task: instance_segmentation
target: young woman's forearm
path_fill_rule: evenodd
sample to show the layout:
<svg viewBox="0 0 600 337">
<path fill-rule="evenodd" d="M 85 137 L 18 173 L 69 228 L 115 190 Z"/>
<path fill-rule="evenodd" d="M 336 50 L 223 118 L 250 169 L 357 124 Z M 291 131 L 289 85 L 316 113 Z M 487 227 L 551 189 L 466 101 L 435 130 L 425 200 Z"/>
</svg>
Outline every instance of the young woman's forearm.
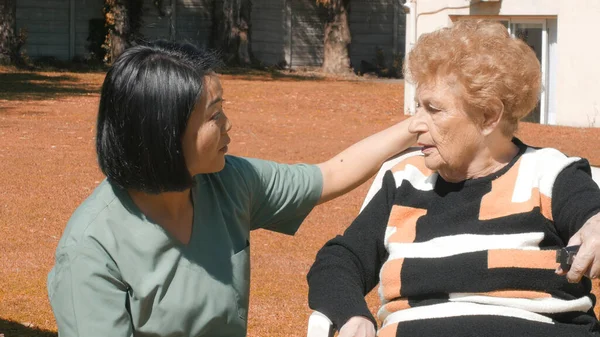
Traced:
<svg viewBox="0 0 600 337">
<path fill-rule="evenodd" d="M 322 172 L 323 176 L 323 190 L 319 204 L 335 198 L 355 188 L 364 182 L 376 173 L 384 162 L 391 157 L 405 150 L 416 142 L 416 135 L 409 133 L 408 126 L 410 122 L 410 118 L 358 142 L 346 149 L 329 160 L 318 165 Z"/>
</svg>

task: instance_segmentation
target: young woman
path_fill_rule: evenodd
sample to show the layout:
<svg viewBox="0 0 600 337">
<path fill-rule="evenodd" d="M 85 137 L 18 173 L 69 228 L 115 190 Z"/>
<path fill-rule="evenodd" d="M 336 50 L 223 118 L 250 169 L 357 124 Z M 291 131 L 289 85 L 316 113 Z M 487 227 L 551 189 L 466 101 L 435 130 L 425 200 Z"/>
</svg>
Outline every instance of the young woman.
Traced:
<svg viewBox="0 0 600 337">
<path fill-rule="evenodd" d="M 349 191 L 370 177 L 386 159 L 408 147 L 415 139 L 407 131 L 407 123 L 403 122 L 355 144 L 326 162 L 316 165 L 288 165 L 267 161 L 226 155 L 231 140 L 228 133 L 232 126 L 223 109 L 223 90 L 218 77 L 212 70 L 218 64 L 212 55 L 189 46 L 162 42 L 153 45 L 133 47 L 122 54 L 108 72 L 102 88 L 97 126 L 97 154 L 100 167 L 107 177 L 79 207 L 69 221 L 56 252 L 56 263 L 48 277 L 48 292 L 61 336 L 245 336 L 250 282 L 249 231 L 258 227 L 292 235 L 314 206 Z"/>
</svg>

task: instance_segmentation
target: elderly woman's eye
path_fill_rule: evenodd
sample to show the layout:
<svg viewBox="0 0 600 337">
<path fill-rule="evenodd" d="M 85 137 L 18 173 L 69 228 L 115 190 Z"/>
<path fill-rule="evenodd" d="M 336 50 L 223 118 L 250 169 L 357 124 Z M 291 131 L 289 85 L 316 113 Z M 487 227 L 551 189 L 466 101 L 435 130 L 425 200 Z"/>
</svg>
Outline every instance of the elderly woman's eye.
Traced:
<svg viewBox="0 0 600 337">
<path fill-rule="evenodd" d="M 441 109 L 434 106 L 430 104 L 427 105 L 427 110 L 431 111 L 432 112 L 437 112 L 441 111 Z"/>
<path fill-rule="evenodd" d="M 219 111 L 213 115 L 211 119 L 213 120 L 217 120 L 222 116 L 223 112 L 222 110 L 220 111 Z"/>
</svg>

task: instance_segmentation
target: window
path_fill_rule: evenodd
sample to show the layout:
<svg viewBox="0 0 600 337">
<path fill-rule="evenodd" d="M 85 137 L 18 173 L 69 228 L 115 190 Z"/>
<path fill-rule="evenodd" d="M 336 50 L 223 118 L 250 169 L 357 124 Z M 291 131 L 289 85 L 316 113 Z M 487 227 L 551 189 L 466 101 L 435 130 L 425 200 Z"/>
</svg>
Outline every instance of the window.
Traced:
<svg viewBox="0 0 600 337">
<path fill-rule="evenodd" d="M 506 26 L 510 34 L 521 39 L 533 49 L 541 65 L 542 77 L 542 91 L 539 104 L 536 107 L 533 112 L 522 120 L 526 121 L 544 124 L 555 124 L 556 118 L 556 101 L 557 41 L 557 18 L 549 19 L 545 18 L 541 19 L 523 19 L 516 17 L 509 18 L 503 17 L 497 19 Z M 460 19 L 469 19 L 469 17 L 463 17 Z"/>
<path fill-rule="evenodd" d="M 538 105 L 532 113 L 523 120 L 544 124 L 555 124 L 556 114 L 556 102 L 555 98 L 556 76 L 557 19 L 520 19 L 512 18 L 503 22 L 507 27 L 512 36 L 520 38 L 534 50 L 541 64 L 543 90 L 541 94 L 540 101 Z"/>
</svg>

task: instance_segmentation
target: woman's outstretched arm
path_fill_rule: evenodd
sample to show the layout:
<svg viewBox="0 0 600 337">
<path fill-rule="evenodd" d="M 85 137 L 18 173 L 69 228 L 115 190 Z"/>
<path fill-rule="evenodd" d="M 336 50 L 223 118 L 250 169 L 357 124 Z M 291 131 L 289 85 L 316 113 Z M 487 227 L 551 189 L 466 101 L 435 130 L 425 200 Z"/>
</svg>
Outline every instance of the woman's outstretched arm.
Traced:
<svg viewBox="0 0 600 337">
<path fill-rule="evenodd" d="M 323 188 L 321 197 L 317 203 L 323 203 L 346 193 L 357 187 L 375 174 L 386 160 L 410 147 L 416 140 L 416 135 L 409 132 L 408 127 L 411 119 L 409 118 L 391 127 L 366 138 L 356 143 L 325 162 L 318 164 L 323 176 Z"/>
</svg>

